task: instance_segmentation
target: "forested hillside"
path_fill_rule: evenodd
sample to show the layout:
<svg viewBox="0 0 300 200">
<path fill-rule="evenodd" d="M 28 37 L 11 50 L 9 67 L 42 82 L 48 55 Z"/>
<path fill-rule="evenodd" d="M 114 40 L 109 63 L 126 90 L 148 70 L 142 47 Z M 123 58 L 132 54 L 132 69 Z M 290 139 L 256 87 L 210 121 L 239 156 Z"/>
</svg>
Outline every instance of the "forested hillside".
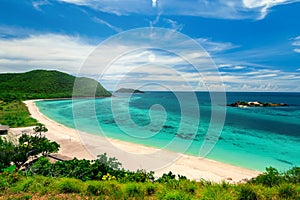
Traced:
<svg viewBox="0 0 300 200">
<path fill-rule="evenodd" d="M 80 97 L 87 97 L 94 96 L 98 97 L 107 96 L 111 96 L 111 93 L 106 90 L 102 85 L 95 80 L 88 78 L 83 77 L 77 78 L 71 75 L 57 71 L 37 70 L 32 71 L 23 73 L 14 73 L 0 74 L 0 99 L 6 101 L 19 100 L 32 99 L 55 98 L 68 98 L 74 95 Z M 73 93 L 74 83 L 76 83 L 76 90 L 75 94 Z"/>
</svg>

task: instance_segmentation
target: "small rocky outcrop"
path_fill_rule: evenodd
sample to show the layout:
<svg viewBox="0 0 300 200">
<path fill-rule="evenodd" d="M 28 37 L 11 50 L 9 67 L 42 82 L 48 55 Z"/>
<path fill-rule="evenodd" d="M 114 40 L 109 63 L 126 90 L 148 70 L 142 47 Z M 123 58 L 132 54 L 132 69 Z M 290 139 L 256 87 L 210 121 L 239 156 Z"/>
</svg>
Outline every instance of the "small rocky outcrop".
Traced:
<svg viewBox="0 0 300 200">
<path fill-rule="evenodd" d="M 288 106 L 287 104 L 283 103 L 273 103 L 267 102 L 263 103 L 258 101 L 250 102 L 239 101 L 232 103 L 227 105 L 227 106 L 236 107 L 273 107 Z"/>
</svg>

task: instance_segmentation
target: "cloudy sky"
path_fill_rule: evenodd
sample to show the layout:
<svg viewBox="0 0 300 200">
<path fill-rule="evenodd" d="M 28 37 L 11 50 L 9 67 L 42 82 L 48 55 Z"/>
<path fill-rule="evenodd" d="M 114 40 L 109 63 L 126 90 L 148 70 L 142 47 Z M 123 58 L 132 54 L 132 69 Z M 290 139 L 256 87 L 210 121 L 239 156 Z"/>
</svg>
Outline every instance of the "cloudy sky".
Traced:
<svg viewBox="0 0 300 200">
<path fill-rule="evenodd" d="M 84 71 L 84 75 L 96 78 L 108 89 L 114 89 L 117 82 L 126 77 L 128 86 L 137 87 L 146 82 L 149 84 L 158 82 L 162 86 L 149 88 L 158 90 L 167 89 L 172 86 L 180 90 L 187 90 L 220 89 L 222 83 L 227 91 L 300 91 L 300 1 L 295 0 L 164 0 L 0 0 L 0 73 L 28 71 L 34 69 L 55 69 L 76 75 L 80 73 L 87 60 L 103 43 L 111 38 L 139 28 L 163 28 L 170 29 L 183 35 L 203 47 L 205 51 L 201 52 L 195 50 L 193 59 L 202 57 L 199 62 L 207 66 L 203 55 L 211 58 L 218 72 L 198 71 L 172 51 L 164 51 L 159 47 L 153 47 L 160 50 L 147 49 L 131 50 L 139 48 L 140 44 L 134 41 L 139 40 L 139 36 L 131 38 L 133 43 L 113 41 L 104 53 L 113 55 L 121 49 L 127 48 L 129 53 L 120 56 L 103 76 L 89 68 Z M 190 52 L 189 45 L 172 46 L 182 51 Z M 101 61 L 104 54 L 98 62 L 97 68 L 106 67 Z M 173 39 L 169 43 L 177 44 Z M 210 83 L 212 79 L 217 80 Z M 126 75 L 128 71 L 132 72 Z"/>
</svg>

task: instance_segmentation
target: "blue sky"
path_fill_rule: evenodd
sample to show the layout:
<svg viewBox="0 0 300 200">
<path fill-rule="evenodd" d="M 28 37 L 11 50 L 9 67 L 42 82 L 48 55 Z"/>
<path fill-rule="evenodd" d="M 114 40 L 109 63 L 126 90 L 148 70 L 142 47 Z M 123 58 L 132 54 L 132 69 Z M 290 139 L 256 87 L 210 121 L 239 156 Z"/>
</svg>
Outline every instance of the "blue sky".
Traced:
<svg viewBox="0 0 300 200">
<path fill-rule="evenodd" d="M 95 49 L 98 44 L 116 34 L 121 34 L 125 31 L 145 27 L 157 27 L 175 30 L 193 39 L 207 51 L 218 68 L 226 90 L 233 91 L 300 91 L 300 1 L 294 0 L 230 0 L 226 1 L 216 0 L 115 0 L 0 0 L 0 73 L 9 72 L 21 72 L 33 69 L 56 69 L 73 74 L 77 74 L 87 58 Z M 154 72 L 155 76 L 150 76 L 145 70 L 135 71 L 134 75 L 140 75 L 127 86 L 138 87 L 144 82 L 146 77 L 149 82 L 155 82 L 158 78 L 166 88 L 172 86 L 180 90 L 187 90 L 177 76 L 173 76 L 169 69 L 161 67 L 162 74 L 157 74 L 156 66 L 148 65 L 146 70 Z M 115 83 L 120 77 L 118 71 L 125 71 L 119 62 L 101 81 L 109 90 L 116 87 Z M 178 70 L 190 82 L 193 89 L 202 90 L 199 83 L 204 80 L 196 80 L 195 72 L 187 66 Z M 175 60 L 159 51 L 155 51 L 156 59 L 165 59 L 172 60 L 169 65 L 179 65 Z M 134 55 L 130 54 L 127 59 L 137 59 L 127 65 L 135 65 L 141 61 Z M 135 52 L 141 56 L 151 56 L 148 52 Z M 95 72 L 87 71 L 85 75 L 95 77 Z M 211 88 L 218 90 L 218 84 Z M 112 52 L 118 46 L 112 46 Z M 165 66 L 169 63 L 160 62 Z M 153 87 L 152 89 L 163 89 Z"/>
</svg>

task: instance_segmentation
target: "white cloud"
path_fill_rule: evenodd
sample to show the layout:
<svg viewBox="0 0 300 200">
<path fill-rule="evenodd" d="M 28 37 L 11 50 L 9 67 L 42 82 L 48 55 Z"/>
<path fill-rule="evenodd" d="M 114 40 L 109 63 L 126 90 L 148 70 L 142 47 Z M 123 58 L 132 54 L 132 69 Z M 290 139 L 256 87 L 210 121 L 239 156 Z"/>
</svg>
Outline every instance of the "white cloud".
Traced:
<svg viewBox="0 0 300 200">
<path fill-rule="evenodd" d="M 226 64 L 220 64 L 217 66 L 223 70 L 224 69 L 228 70 L 226 69 L 235 70 L 239 70 L 244 69 L 247 67 L 245 66 L 238 65 Z"/>
<path fill-rule="evenodd" d="M 137 13 L 148 14 L 152 13 L 152 14 L 156 12 L 156 11 L 157 10 L 152 7 L 153 3 L 151 0 L 100 0 L 102 1 L 96 0 L 57 0 L 57 1 L 74 4 L 82 6 L 88 6 L 96 10 L 99 10 L 103 12 L 111 13 L 117 15 L 127 15 L 131 13 Z M 157 5 L 158 1 L 156 4 Z"/>
<path fill-rule="evenodd" d="M 227 68 L 232 67 L 232 64 L 219 64 L 218 67 L 221 68 Z"/>
<path fill-rule="evenodd" d="M 234 66 L 233 69 L 240 70 L 241 69 L 245 69 L 245 66 L 243 66 L 237 65 L 239 66 Z"/>
<path fill-rule="evenodd" d="M 297 48 L 293 50 L 297 53 L 300 53 L 300 49 Z"/>
<path fill-rule="evenodd" d="M 36 34 L 37 32 L 36 30 L 30 29 L 19 27 L 10 26 L 0 25 L 0 38 L 11 37 L 22 37 L 27 36 L 31 34 Z"/>
<path fill-rule="evenodd" d="M 204 48 L 204 49 L 210 53 L 216 53 L 232 49 L 236 48 L 240 47 L 229 42 L 219 42 L 213 41 L 207 38 L 199 38 L 195 40 Z"/>
<path fill-rule="evenodd" d="M 182 30 L 183 26 L 183 25 L 178 23 L 177 21 L 169 19 L 164 19 L 164 21 L 168 23 L 168 25 L 169 23 L 171 27 L 170 28 L 172 29 L 180 32 Z"/>
<path fill-rule="evenodd" d="M 41 11 L 42 11 L 41 7 L 47 5 L 51 4 L 47 1 L 49 0 L 41 0 L 39 1 L 34 1 L 33 0 L 32 5 L 36 10 Z"/>
<path fill-rule="evenodd" d="M 114 26 L 107 22 L 97 17 L 94 17 L 93 20 L 98 23 L 105 25 L 113 30 L 117 32 L 122 32 L 122 29 L 118 28 L 119 27 Z"/>
<path fill-rule="evenodd" d="M 157 4 L 157 0 L 152 0 L 152 7 L 155 8 L 156 8 Z"/>
<path fill-rule="evenodd" d="M 259 18 L 262 19 L 268 14 L 269 9 L 275 6 L 284 4 L 288 4 L 292 3 L 299 2 L 299 0 L 243 0 L 243 5 L 244 3 L 245 8 L 250 9 L 259 9 L 261 14 Z"/>
<path fill-rule="evenodd" d="M 45 35 L 32 35 L 26 38 L 2 39 L 0 37 L 0 66 L 1 72 L 10 72 L 27 71 L 34 68 L 55 69 L 65 71 L 71 73 L 76 73 L 79 68 L 89 54 L 95 47 L 82 42 L 79 38 L 63 35 L 47 34 Z"/>
<path fill-rule="evenodd" d="M 81 5 L 82 5 L 86 4 L 87 0 L 58 0 L 60 1 L 70 3 Z"/>
<path fill-rule="evenodd" d="M 88 6 L 101 11 L 111 13 L 118 15 L 127 15 L 133 13 L 147 15 L 154 15 L 158 12 L 168 15 L 177 15 L 198 16 L 212 18 L 241 19 L 249 18 L 254 19 L 263 19 L 268 13 L 271 8 L 278 5 L 299 2 L 299 0 L 227 0 L 228 1 L 221 0 L 209 1 L 205 0 L 201 1 L 185 0 L 186 1 L 178 0 L 139 0 L 100 0 L 102 1 L 94 0 L 56 0 L 58 1 L 80 5 Z"/>
<path fill-rule="evenodd" d="M 295 47 L 294 50 L 294 52 L 299 53 L 300 53 L 300 36 L 297 37 L 292 40 L 294 40 L 292 44 L 293 47 Z"/>
<path fill-rule="evenodd" d="M 244 73 L 232 71 L 228 72 L 224 71 L 221 72 L 223 80 L 229 90 L 240 91 L 240 90 L 245 91 L 295 91 L 299 92 L 300 90 L 299 83 L 300 85 L 300 75 L 296 72 L 286 72 L 282 70 L 259 68 L 247 66 Z"/>
</svg>

